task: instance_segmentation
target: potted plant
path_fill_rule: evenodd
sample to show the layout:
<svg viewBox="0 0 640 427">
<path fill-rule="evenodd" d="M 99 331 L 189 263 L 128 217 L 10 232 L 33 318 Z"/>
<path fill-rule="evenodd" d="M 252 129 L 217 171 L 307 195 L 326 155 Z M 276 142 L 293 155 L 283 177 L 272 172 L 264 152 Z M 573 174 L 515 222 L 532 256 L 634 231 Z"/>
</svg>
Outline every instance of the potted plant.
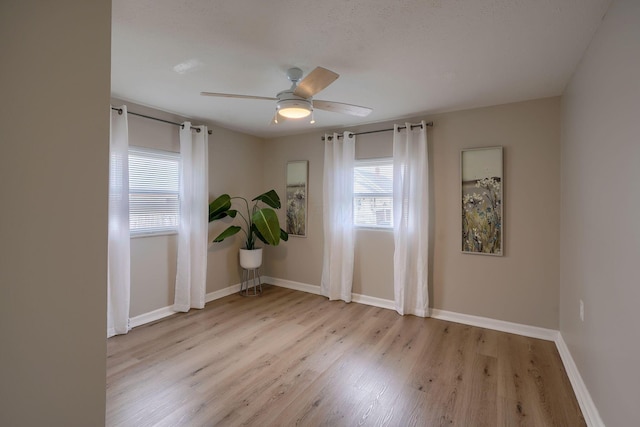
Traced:
<svg viewBox="0 0 640 427">
<path fill-rule="evenodd" d="M 268 245 L 277 246 L 281 240 L 288 241 L 288 234 L 280 228 L 279 221 L 275 210 L 281 207 L 280 198 L 273 189 L 252 199 L 253 204 L 251 207 L 248 200 L 240 196 L 232 197 L 227 194 L 221 195 L 209 204 L 209 222 L 220 220 L 227 217 L 233 218 L 240 217 L 244 226 L 232 225 L 227 228 L 216 237 L 212 242 L 221 242 L 243 230 L 245 237 L 244 247 L 240 251 L 240 265 L 246 269 L 256 269 L 262 264 L 262 248 L 256 248 L 257 239 Z M 233 200 L 242 200 L 246 209 L 246 216 L 240 211 L 232 208 Z M 267 207 L 259 207 L 260 202 Z"/>
</svg>

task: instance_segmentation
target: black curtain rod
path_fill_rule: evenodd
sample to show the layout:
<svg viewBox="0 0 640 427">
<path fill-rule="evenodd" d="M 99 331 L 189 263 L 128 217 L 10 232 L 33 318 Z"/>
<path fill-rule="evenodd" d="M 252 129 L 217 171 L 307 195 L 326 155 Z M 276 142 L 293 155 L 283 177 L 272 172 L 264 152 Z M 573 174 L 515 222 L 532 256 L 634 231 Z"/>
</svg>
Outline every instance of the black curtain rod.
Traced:
<svg viewBox="0 0 640 427">
<path fill-rule="evenodd" d="M 385 129 L 369 131 L 354 133 L 352 134 L 355 135 L 362 135 L 383 132 L 394 131 L 394 128 L 388 128 L 390 129 Z M 420 123 L 418 124 L 411 124 L 409 128 L 413 129 L 417 127 L 421 127 L 423 125 Z M 431 121 L 424 124 L 428 127 L 433 127 L 433 122 Z M 404 129 L 408 126 L 399 126 L 398 131 L 402 130 L 400 129 Z M 321 139 L 323 142 L 325 139 L 324 135 Z M 342 135 L 338 135 L 338 139 L 344 136 L 342 136 Z M 330 135 L 329 140 L 333 139 Z"/>
<path fill-rule="evenodd" d="M 133 112 L 129 111 L 126 113 L 133 115 L 165 123 L 174 125 L 179 126 L 183 129 L 183 124 L 165 120 Z M 120 116 L 123 112 L 124 111 L 120 108 L 111 107 L 112 110 L 117 111 Z M 190 128 L 198 133 L 202 130 L 201 129 L 193 126 Z M 210 135 L 212 134 L 212 130 L 208 130 L 208 134 Z"/>
</svg>

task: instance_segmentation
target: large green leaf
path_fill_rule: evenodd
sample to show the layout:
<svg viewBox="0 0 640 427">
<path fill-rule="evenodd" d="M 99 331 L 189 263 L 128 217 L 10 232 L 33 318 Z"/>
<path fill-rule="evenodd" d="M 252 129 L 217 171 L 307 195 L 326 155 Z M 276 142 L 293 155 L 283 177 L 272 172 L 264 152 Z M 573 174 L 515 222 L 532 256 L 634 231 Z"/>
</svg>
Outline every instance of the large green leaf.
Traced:
<svg viewBox="0 0 640 427">
<path fill-rule="evenodd" d="M 264 238 L 255 225 L 256 224 L 252 224 L 251 229 L 253 232 L 258 238 L 260 240 L 264 243 L 268 245 L 269 244 L 265 238 Z"/>
<path fill-rule="evenodd" d="M 221 242 L 228 237 L 232 236 L 239 232 L 242 228 L 239 226 L 230 226 L 226 229 L 212 241 L 215 242 Z"/>
<path fill-rule="evenodd" d="M 223 194 L 217 198 L 209 204 L 209 222 L 226 217 L 226 216 L 231 214 L 227 212 L 231 207 L 231 197 L 227 194 Z"/>
<path fill-rule="evenodd" d="M 278 245 L 280 238 L 280 228 L 278 218 L 276 212 L 272 209 L 268 208 L 264 208 L 256 211 L 252 216 L 252 221 L 259 233 L 267 244 L 274 245 Z"/>
<path fill-rule="evenodd" d="M 209 222 L 211 222 L 224 218 L 228 216 L 232 218 L 235 218 L 238 212 L 239 211 L 235 210 L 229 209 L 231 210 L 221 212 L 216 215 L 218 216 L 213 216 L 210 214 L 209 218 Z"/>
<path fill-rule="evenodd" d="M 273 189 L 256 197 L 252 201 L 258 200 L 275 209 L 280 209 L 281 205 L 280 199 L 277 193 Z"/>
<path fill-rule="evenodd" d="M 256 224 L 253 224 L 251 230 L 252 228 L 253 233 L 257 236 L 259 240 L 266 244 L 269 244 L 265 238 L 260 232 L 255 225 Z M 279 231 L 280 239 L 282 241 L 288 241 L 289 236 L 281 227 Z"/>
<path fill-rule="evenodd" d="M 228 212 L 227 211 L 223 211 L 216 214 L 214 213 L 215 214 L 210 213 L 209 216 L 209 222 L 211 222 L 224 218 L 228 216 Z"/>
</svg>

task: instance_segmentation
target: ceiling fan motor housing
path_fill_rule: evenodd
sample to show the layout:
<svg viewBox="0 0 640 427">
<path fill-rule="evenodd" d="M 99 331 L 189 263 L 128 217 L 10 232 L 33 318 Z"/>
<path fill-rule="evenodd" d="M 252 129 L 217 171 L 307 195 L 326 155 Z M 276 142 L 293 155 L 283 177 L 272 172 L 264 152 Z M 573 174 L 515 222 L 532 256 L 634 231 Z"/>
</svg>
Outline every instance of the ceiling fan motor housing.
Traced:
<svg viewBox="0 0 640 427">
<path fill-rule="evenodd" d="M 287 70 L 287 77 L 290 81 L 294 83 L 294 84 L 300 81 L 303 75 L 303 72 L 300 68 L 294 67 Z"/>
</svg>

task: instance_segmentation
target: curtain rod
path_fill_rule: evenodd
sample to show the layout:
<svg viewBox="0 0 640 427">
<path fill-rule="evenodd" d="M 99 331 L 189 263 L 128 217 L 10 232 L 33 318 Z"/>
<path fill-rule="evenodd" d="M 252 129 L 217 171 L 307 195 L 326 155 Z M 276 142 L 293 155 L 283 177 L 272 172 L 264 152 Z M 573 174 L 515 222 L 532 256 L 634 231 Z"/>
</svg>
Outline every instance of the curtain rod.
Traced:
<svg viewBox="0 0 640 427">
<path fill-rule="evenodd" d="M 178 126 L 183 127 L 183 124 L 165 120 L 149 116 L 142 114 L 129 111 L 127 111 L 127 113 L 133 115 L 145 118 Z M 111 107 L 112 110 L 117 111 L 120 116 L 123 112 L 124 111 L 120 108 Z M 190 128 L 198 133 L 202 130 L 201 129 L 193 126 Z M 210 135 L 212 134 L 212 130 L 208 130 L 208 134 Z"/>
<path fill-rule="evenodd" d="M 353 133 L 353 135 L 362 135 L 383 132 L 394 131 L 394 128 L 388 128 L 390 129 L 385 129 L 369 131 Z M 409 128 L 413 129 L 417 127 L 421 127 L 423 125 L 420 123 L 416 124 L 411 124 Z M 432 121 L 428 122 L 424 124 L 428 127 L 433 127 L 434 125 Z M 399 125 L 398 130 L 404 129 L 407 127 L 405 126 L 400 126 Z M 324 135 L 321 139 L 323 142 L 325 139 Z M 338 139 L 342 137 L 342 135 L 338 135 Z M 329 140 L 333 138 L 328 136 Z"/>
</svg>

